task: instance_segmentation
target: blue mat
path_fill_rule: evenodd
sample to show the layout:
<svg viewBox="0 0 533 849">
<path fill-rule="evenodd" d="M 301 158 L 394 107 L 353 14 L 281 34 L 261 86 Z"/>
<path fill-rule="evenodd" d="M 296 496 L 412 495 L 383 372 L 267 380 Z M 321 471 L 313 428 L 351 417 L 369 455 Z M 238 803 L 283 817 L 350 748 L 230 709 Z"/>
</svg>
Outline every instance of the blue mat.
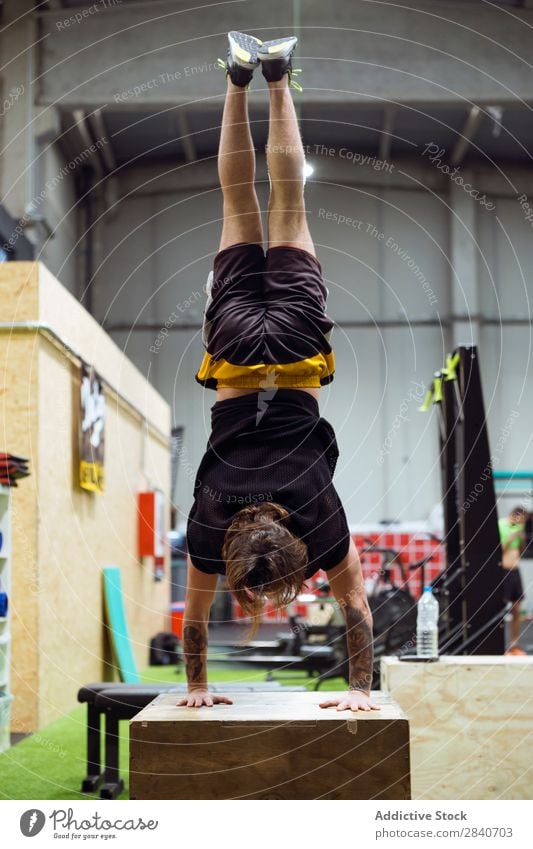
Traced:
<svg viewBox="0 0 533 849">
<path fill-rule="evenodd" d="M 129 636 L 123 597 L 120 567 L 110 566 L 103 569 L 104 589 L 104 607 L 114 659 L 121 681 L 127 683 L 140 683 L 140 678 L 133 653 Z"/>
</svg>

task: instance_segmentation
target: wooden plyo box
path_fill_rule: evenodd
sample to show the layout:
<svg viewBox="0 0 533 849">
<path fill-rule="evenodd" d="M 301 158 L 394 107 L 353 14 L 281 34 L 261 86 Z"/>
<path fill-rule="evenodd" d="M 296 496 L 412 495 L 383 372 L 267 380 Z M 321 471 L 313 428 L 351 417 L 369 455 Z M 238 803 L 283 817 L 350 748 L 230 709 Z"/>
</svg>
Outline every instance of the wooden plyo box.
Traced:
<svg viewBox="0 0 533 849">
<path fill-rule="evenodd" d="M 337 694 L 324 692 L 233 693 L 234 704 L 196 709 L 176 706 L 179 694 L 162 694 L 130 721 L 130 799 L 410 799 L 409 732 L 407 719 L 390 697 L 377 692 L 372 695 L 381 706 L 381 711 L 351 713 L 319 708 L 319 702 Z"/>
<path fill-rule="evenodd" d="M 381 658 L 381 685 L 399 704 L 409 717 L 411 736 L 412 791 L 414 799 L 531 799 L 533 795 L 533 657 L 493 656 L 442 656 L 437 663 L 415 663 L 403 662 L 394 657 Z"/>
</svg>

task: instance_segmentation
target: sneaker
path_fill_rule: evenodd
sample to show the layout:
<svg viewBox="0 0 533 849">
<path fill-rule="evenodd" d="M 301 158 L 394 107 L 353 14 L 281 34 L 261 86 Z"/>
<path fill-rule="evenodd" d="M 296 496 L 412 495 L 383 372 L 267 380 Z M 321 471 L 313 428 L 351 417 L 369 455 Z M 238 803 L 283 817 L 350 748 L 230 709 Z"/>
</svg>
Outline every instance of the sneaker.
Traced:
<svg viewBox="0 0 533 849">
<path fill-rule="evenodd" d="M 527 652 L 517 646 L 512 646 L 514 647 L 509 648 L 505 653 L 506 656 L 527 656 Z"/>
<path fill-rule="evenodd" d="M 285 74 L 289 74 L 289 81 L 292 86 L 301 90 L 301 88 L 298 84 L 293 82 L 292 77 L 294 73 L 298 73 L 299 69 L 292 69 L 292 59 L 297 41 L 295 36 L 267 41 L 263 43 L 258 50 L 258 58 L 261 63 L 263 76 L 267 82 L 273 82 L 281 80 Z"/>
<path fill-rule="evenodd" d="M 220 66 L 223 67 L 234 85 L 244 88 L 248 86 L 252 79 L 254 70 L 259 66 L 258 49 L 263 45 L 260 40 L 250 35 L 234 31 L 228 32 L 228 51 L 226 63 L 222 60 L 218 60 Z"/>
</svg>

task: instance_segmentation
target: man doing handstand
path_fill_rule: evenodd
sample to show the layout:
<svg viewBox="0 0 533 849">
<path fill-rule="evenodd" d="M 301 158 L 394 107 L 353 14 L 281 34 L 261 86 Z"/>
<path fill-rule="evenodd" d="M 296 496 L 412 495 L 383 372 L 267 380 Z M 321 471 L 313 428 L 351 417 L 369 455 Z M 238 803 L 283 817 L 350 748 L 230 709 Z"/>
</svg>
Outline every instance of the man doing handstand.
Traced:
<svg viewBox="0 0 533 849">
<path fill-rule="evenodd" d="M 349 690 L 343 697 L 321 703 L 342 710 L 379 709 L 370 696 L 373 663 L 372 622 L 357 551 L 350 535 L 344 510 L 331 480 L 339 454 L 333 427 L 319 414 L 319 389 L 333 379 L 334 357 L 329 341 L 333 322 L 326 314 L 327 291 L 307 223 L 304 202 L 304 153 L 290 88 L 295 37 L 264 42 L 243 33 L 230 32 L 227 64 L 227 85 L 217 166 L 223 195 L 223 223 L 221 241 L 208 282 L 203 337 L 206 352 L 196 378 L 202 385 L 216 390 L 210 439 L 196 475 L 194 501 L 187 523 L 188 571 L 184 629 L 184 645 L 189 695 L 177 704 L 198 707 L 231 702 L 227 697 L 209 692 L 206 664 L 209 614 L 219 575 L 256 626 L 266 597 L 278 608 L 293 602 L 305 583 L 318 569 L 323 569 L 346 620 L 349 663 Z M 268 212 L 268 250 L 264 253 L 260 208 L 254 186 L 255 156 L 248 117 L 247 88 L 259 64 L 268 85 L 270 104 L 267 162 L 270 184 Z"/>
</svg>

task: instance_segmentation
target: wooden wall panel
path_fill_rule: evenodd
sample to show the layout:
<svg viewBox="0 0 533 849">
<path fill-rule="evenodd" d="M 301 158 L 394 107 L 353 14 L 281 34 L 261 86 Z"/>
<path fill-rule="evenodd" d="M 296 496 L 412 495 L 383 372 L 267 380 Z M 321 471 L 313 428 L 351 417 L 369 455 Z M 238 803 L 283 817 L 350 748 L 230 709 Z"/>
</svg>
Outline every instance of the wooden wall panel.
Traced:
<svg viewBox="0 0 533 849">
<path fill-rule="evenodd" d="M 0 291 L 1 297 L 0 322 L 8 322 L 31 320 L 37 320 L 39 311 L 39 288 L 38 284 L 39 268 L 38 263 L 32 262 L 0 263 Z"/>
<path fill-rule="evenodd" d="M 77 368 L 46 340 L 42 339 L 40 355 L 39 500 L 39 548 L 43 579 L 39 633 L 41 653 L 40 677 L 41 709 L 40 726 L 44 725 L 60 713 L 71 708 L 79 683 L 108 677 L 103 664 L 104 655 L 101 570 L 104 565 L 120 565 L 130 630 L 137 662 L 141 668 L 148 664 L 148 639 L 164 627 L 169 593 L 168 581 L 154 583 L 151 565 L 140 563 L 136 556 L 136 493 L 140 483 L 146 484 L 141 469 L 143 431 L 131 413 L 115 404 L 112 392 L 107 395 L 105 491 L 102 495 L 81 490 L 77 482 L 76 444 L 78 433 L 79 375 Z M 169 488 L 168 456 L 164 447 L 159 445 L 152 450 L 159 462 L 151 470 L 151 482 L 167 492 Z"/>
<path fill-rule="evenodd" d="M 108 646 L 103 634 L 101 569 L 106 565 L 121 566 L 130 632 L 138 665 L 147 666 L 149 638 L 166 626 L 169 594 L 168 580 L 154 583 L 151 562 L 141 563 L 136 558 L 137 489 L 157 485 L 168 497 L 170 486 L 169 434 L 171 413 L 166 403 L 83 308 L 41 264 L 10 263 L 0 266 L 0 322 L 33 320 L 48 324 L 87 361 L 95 365 L 108 385 L 115 386 L 140 413 L 118 399 L 112 388 L 106 389 L 106 482 L 104 495 L 83 491 L 78 486 L 79 363 L 48 335 L 28 330 L 0 332 L 0 448 L 29 457 L 31 474 L 13 492 L 13 610 L 12 679 L 15 698 L 12 710 L 14 731 L 34 731 L 74 707 L 79 685 L 108 677 L 105 663 Z"/>
<path fill-rule="evenodd" d="M 38 660 L 39 656 L 38 633 L 39 598 L 41 579 L 38 562 L 37 535 L 37 475 L 35 465 L 35 450 L 37 434 L 37 369 L 34 354 L 34 338 L 17 335 L 0 334 L 0 451 L 5 451 L 28 458 L 31 476 L 22 480 L 11 492 L 12 518 L 12 592 L 10 600 L 12 615 L 11 682 L 12 692 L 15 698 L 12 705 L 12 731 L 25 732 L 36 727 L 38 700 Z M 0 303 L 4 303 L 5 286 L 0 276 Z M 4 270 L 0 264 L 0 274 Z"/>
</svg>

